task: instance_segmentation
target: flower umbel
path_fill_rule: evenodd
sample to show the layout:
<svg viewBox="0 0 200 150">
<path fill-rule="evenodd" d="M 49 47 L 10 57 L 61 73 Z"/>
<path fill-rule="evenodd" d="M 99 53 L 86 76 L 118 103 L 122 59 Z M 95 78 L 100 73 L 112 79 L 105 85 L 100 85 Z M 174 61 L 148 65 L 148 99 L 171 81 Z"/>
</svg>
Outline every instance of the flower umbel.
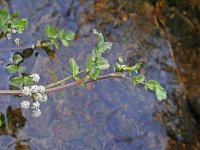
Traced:
<svg viewBox="0 0 200 150">
<path fill-rule="evenodd" d="M 31 96 L 32 94 L 29 86 L 24 86 L 22 89 L 22 95 L 27 96 Z"/>
<path fill-rule="evenodd" d="M 35 117 L 39 117 L 41 114 L 41 110 L 39 109 L 40 107 L 40 102 L 46 102 L 47 100 L 48 99 L 46 94 L 45 93 L 45 87 L 40 85 L 34 85 L 30 86 L 24 86 L 22 89 L 22 95 L 26 96 L 30 96 L 30 97 L 29 101 L 23 101 L 20 103 L 21 107 L 22 108 L 27 109 L 31 106 L 30 105 L 32 101 L 32 106 L 31 108 L 33 109 L 32 116 Z M 35 78 L 35 76 L 38 80 L 36 81 L 39 81 L 39 75 L 33 74 L 33 76 L 31 77 Z"/>
<path fill-rule="evenodd" d="M 37 83 L 38 81 L 39 83 L 40 77 L 37 73 L 33 73 L 35 74 L 28 75 L 32 78 L 32 81 Z"/>
</svg>

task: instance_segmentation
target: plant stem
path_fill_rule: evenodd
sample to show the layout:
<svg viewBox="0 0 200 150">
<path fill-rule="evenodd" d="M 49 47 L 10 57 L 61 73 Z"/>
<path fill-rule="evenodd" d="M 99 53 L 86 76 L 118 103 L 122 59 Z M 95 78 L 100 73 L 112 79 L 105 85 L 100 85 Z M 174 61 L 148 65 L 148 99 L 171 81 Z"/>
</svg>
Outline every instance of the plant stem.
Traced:
<svg viewBox="0 0 200 150">
<path fill-rule="evenodd" d="M 87 79 L 83 80 L 80 80 L 69 83 L 62 85 L 51 88 L 46 89 L 46 91 L 44 92 L 48 93 L 57 91 L 61 90 L 75 86 L 85 83 L 88 83 L 96 81 L 105 79 L 110 78 L 119 78 L 128 79 L 126 78 L 121 74 L 113 73 L 110 74 L 104 75 L 99 77 L 95 80 L 90 80 L 92 79 L 88 80 Z M 0 95 L 18 95 L 22 94 L 21 90 L 0 90 Z"/>
<path fill-rule="evenodd" d="M 74 76 L 70 75 L 72 76 L 69 76 L 61 80 L 54 83 L 52 83 L 48 85 L 45 86 L 46 89 L 54 86 L 57 86 L 62 83 L 72 78 Z M 78 75 L 86 71 L 85 69 L 83 70 L 82 70 L 76 75 Z"/>
</svg>

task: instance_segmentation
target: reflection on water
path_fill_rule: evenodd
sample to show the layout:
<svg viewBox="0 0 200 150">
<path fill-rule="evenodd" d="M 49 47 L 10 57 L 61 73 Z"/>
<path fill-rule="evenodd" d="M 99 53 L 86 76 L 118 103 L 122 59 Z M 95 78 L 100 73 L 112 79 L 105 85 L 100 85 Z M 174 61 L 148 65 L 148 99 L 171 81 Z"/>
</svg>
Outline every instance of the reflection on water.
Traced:
<svg viewBox="0 0 200 150">
<path fill-rule="evenodd" d="M 27 142 L 31 139 L 21 139 L 19 135 L 18 135 L 21 129 L 22 130 L 24 127 L 26 122 L 26 118 L 23 116 L 20 108 L 13 108 L 10 106 L 8 106 L 6 112 L 5 116 L 4 113 L 0 112 L 0 116 L 2 121 L 0 128 L 0 135 L 4 137 L 6 137 L 2 139 L 5 141 L 1 142 L 1 149 L 5 148 L 6 149 L 10 147 L 14 146 L 16 150 L 18 150 L 27 149 L 25 150 L 31 149 L 29 145 L 24 144 L 24 142 Z M 12 139 L 10 139 L 10 137 L 14 138 L 14 140 Z M 6 138 L 7 137 L 9 138 Z"/>
<path fill-rule="evenodd" d="M 104 34 L 107 40 L 114 43 L 112 51 L 108 52 L 105 56 L 113 65 L 116 61 L 117 56 L 122 56 L 126 62 L 132 65 L 140 61 L 143 65 L 141 71 L 149 79 L 156 79 L 167 89 L 168 95 L 168 100 L 164 102 L 157 102 L 152 94 L 145 91 L 139 87 L 132 88 L 126 81 L 115 79 L 109 79 L 105 81 L 88 84 L 85 89 L 75 88 L 65 90 L 59 93 L 50 94 L 48 102 L 43 107 L 43 113 L 41 117 L 37 119 L 33 119 L 29 111 L 22 111 L 27 120 L 25 129 L 25 118 L 21 115 L 21 110 L 10 107 L 19 106 L 19 99 L 6 96 L 1 96 L 2 101 L 0 105 L 3 115 L 8 104 L 9 112 L 16 113 L 11 118 L 13 125 L 6 124 L 5 128 L 6 130 L 2 129 L 2 141 L 1 145 L 6 149 L 9 144 L 14 142 L 8 137 L 17 138 L 19 133 L 21 137 L 30 137 L 30 140 L 17 140 L 14 144 L 23 147 L 20 143 L 26 141 L 27 146 L 25 149 L 30 147 L 34 150 L 43 149 L 98 150 L 154 150 L 199 149 L 199 133 L 197 127 L 199 112 L 198 98 L 199 92 L 199 58 L 199 20 L 200 5 L 198 1 L 193 0 L 185 2 L 178 0 L 174 1 L 170 0 L 159 0 L 155 1 L 149 0 L 79 0 L 47 0 L 39 1 L 29 0 L 7 1 L 1 0 L 0 5 L 5 6 L 11 11 L 20 10 L 23 17 L 27 17 L 29 21 L 29 26 L 23 35 L 19 35 L 23 45 L 30 45 L 38 39 L 43 37 L 42 32 L 45 24 L 50 24 L 61 28 L 73 30 L 76 34 L 76 40 L 67 48 L 62 48 L 56 53 L 49 53 L 50 58 L 42 49 L 19 51 L 32 57 L 27 57 L 22 64 L 27 66 L 28 70 L 33 73 L 36 72 L 42 76 L 42 84 L 48 83 L 53 81 L 45 69 L 52 69 L 60 79 L 70 72 L 67 64 L 69 57 L 74 57 L 82 68 L 86 57 L 90 52 L 96 40 L 90 31 L 95 27 Z M 5 67 L 10 61 L 13 51 L 0 53 L 0 64 Z M 180 74 L 181 80 L 178 79 L 174 63 L 170 54 L 170 49 L 169 45 L 171 45 Z M 1 46 L 13 47 L 13 43 L 2 39 L 0 43 Z M 0 80 L 0 85 L 1 89 L 5 89 L 9 86 L 7 80 Z M 4 79 L 11 76 L 5 72 L 2 66 L 0 77 Z M 180 81 L 191 95 L 184 93 L 180 87 Z M 188 100 L 193 111 L 197 117 L 194 118 L 188 105 Z M 9 127 L 14 127 L 17 131 L 13 131 Z M 9 129 L 9 137 L 7 135 L 7 128 Z M 13 145 L 8 148 L 13 149 Z M 7 115 L 7 123 L 9 119 Z"/>
</svg>

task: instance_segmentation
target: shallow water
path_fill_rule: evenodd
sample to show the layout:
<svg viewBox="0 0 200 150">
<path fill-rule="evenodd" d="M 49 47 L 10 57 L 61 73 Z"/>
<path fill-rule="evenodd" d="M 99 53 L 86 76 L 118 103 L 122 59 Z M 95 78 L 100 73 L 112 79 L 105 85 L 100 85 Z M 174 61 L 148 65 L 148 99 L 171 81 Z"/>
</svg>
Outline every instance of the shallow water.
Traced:
<svg viewBox="0 0 200 150">
<path fill-rule="evenodd" d="M 26 119 L 25 125 L 15 131 L 19 140 L 28 139 L 30 140 L 20 142 L 24 144 L 28 145 L 34 150 L 48 149 L 87 150 L 163 150 L 167 149 L 174 150 L 175 148 L 184 149 L 184 146 L 191 146 L 194 141 L 192 135 L 198 131 L 196 127 L 196 121 L 191 114 L 186 102 L 183 92 L 181 92 L 179 83 L 169 51 L 168 39 L 166 39 L 157 33 L 158 29 L 154 24 L 150 22 L 150 16 L 145 16 L 135 8 L 133 12 L 129 12 L 129 8 L 126 4 L 124 8 L 118 9 L 121 3 L 103 1 L 67 0 L 40 0 L 36 1 L 32 0 L 17 0 L 19 1 L 10 0 L 9 2 L 1 1 L 0 6 L 4 6 L 8 8 L 10 12 L 20 10 L 22 17 L 29 19 L 29 25 L 23 34 L 19 36 L 21 41 L 22 46 L 30 45 L 38 39 L 43 37 L 43 28 L 45 24 L 50 24 L 62 28 L 71 30 L 75 32 L 77 37 L 68 48 L 62 47 L 57 52 L 55 57 L 51 58 L 41 49 L 37 49 L 32 56 L 23 62 L 27 67 L 30 72 L 40 74 L 42 79 L 41 84 L 46 84 L 52 81 L 52 79 L 46 70 L 49 69 L 53 70 L 60 79 L 69 73 L 68 59 L 73 56 L 82 68 L 87 55 L 91 50 L 96 41 L 95 36 L 90 32 L 94 28 L 103 33 L 108 41 L 113 42 L 113 47 L 111 51 L 107 52 L 105 56 L 112 64 L 116 63 L 116 58 L 121 55 L 128 64 L 142 63 L 141 72 L 149 79 L 154 79 L 158 81 L 167 89 L 168 95 L 167 101 L 162 102 L 158 102 L 152 93 L 147 92 L 141 87 L 132 88 L 127 81 L 116 79 L 108 79 L 88 84 L 85 89 L 77 87 L 50 94 L 48 102 L 42 104 L 42 115 L 37 119 L 31 117 L 31 111 L 26 110 L 22 110 L 22 114 Z M 9 59 L 12 55 L 14 51 L 0 52 L 0 79 L 0 89 L 8 89 L 8 81 L 4 80 L 10 76 L 3 68 L 10 63 Z M 19 98 L 8 96 L 1 96 L 0 111 L 5 114 L 8 105 L 14 108 L 19 108 Z M 16 137 L 2 131 L 0 138 L 0 149 L 13 149 L 18 144 L 8 145 L 16 141 Z M 10 41 L 0 40 L 0 49 L 4 47 L 13 47 L 14 43 Z M 113 14 L 111 10 L 114 9 L 119 10 Z M 19 120 L 23 117 L 19 114 Z M 136 2 L 135 6 L 140 5 Z"/>
</svg>

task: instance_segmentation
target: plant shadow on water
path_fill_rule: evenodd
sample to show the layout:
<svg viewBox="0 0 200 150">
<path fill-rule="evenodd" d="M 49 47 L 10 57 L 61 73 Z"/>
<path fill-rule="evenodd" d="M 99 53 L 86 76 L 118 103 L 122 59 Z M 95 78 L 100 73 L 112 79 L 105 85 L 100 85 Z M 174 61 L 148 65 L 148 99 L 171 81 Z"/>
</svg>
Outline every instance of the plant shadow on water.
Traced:
<svg viewBox="0 0 200 150">
<path fill-rule="evenodd" d="M 59 78 L 63 78 L 69 71 L 68 60 L 71 56 L 76 58 L 78 63 L 83 67 L 84 61 L 95 43 L 95 39 L 90 31 L 94 28 L 96 28 L 106 35 L 106 39 L 114 43 L 112 50 L 107 52 L 106 56 L 113 65 L 116 61 L 117 56 L 121 56 L 131 65 L 140 62 L 143 64 L 141 71 L 148 78 L 152 78 L 158 80 L 167 89 L 168 95 L 167 101 L 161 102 L 157 102 L 152 94 L 147 92 L 139 87 L 132 88 L 126 81 L 122 81 L 118 79 L 109 79 L 105 81 L 87 84 L 84 89 L 77 87 L 49 95 L 49 101 L 42 106 L 43 110 L 43 114 L 37 119 L 33 119 L 29 111 L 23 111 L 24 117 L 22 115 L 20 109 L 14 109 L 13 106 L 19 106 L 19 98 L 15 97 L 1 96 L 2 101 L 0 107 L 3 115 L 6 111 L 13 112 L 11 121 L 9 115 L 7 115 L 7 123 L 1 134 L 0 149 L 13 149 L 13 147 L 21 142 L 26 142 L 24 149 L 30 148 L 34 150 L 43 149 L 96 150 L 168 150 L 185 149 L 198 150 L 200 147 L 198 124 L 198 120 L 199 114 L 198 109 L 200 105 L 196 105 L 199 90 L 198 83 L 199 78 L 197 65 L 199 61 L 198 41 L 199 29 L 194 27 L 199 25 L 198 19 L 200 4 L 194 0 L 185 4 L 178 0 L 174 2 L 171 0 L 116 0 L 60 0 L 56 1 L 50 0 L 39 1 L 29 0 L 7 1 L 1 0 L 0 7 L 6 6 L 11 12 L 19 9 L 23 16 L 29 19 L 29 25 L 23 35 L 20 35 L 21 45 L 30 45 L 43 36 L 42 34 L 44 25 L 49 24 L 62 28 L 73 30 L 76 34 L 76 40 L 72 42 L 68 48 L 61 47 L 57 52 L 46 50 L 46 52 L 41 49 L 35 49 L 33 54 L 23 60 L 22 64 L 26 66 L 29 72 L 41 74 L 43 85 L 53 81 L 50 75 L 48 74 L 47 69 L 54 71 Z M 10 62 L 10 58 L 15 52 L 0 52 L 0 64 L 5 67 Z M 4 89 L 8 88 L 8 83 L 5 79 L 11 76 L 5 72 L 5 69 L 1 66 L 0 82 L 0 88 Z M 174 63 L 171 58 L 169 42 L 174 51 L 181 76 L 181 80 L 178 79 Z M 10 41 L 0 40 L 1 49 L 3 46 L 12 47 L 15 45 Z M 13 142 L 10 137 L 17 138 L 18 132 L 23 139 Z M 180 87 L 180 81 L 191 95 L 186 94 Z M 21 50 L 16 52 L 26 55 L 30 50 Z M 192 17 L 194 20 L 188 22 L 188 17 Z M 10 121 L 15 128 L 10 128 Z M 11 143 L 16 143 L 8 147 L 7 146 Z M 178 28 L 184 24 L 184 28 Z M 187 15 L 182 14 L 185 10 Z M 188 99 L 190 106 L 188 108 Z M 191 112 L 191 107 L 193 111 L 193 115 Z M 10 130 L 8 134 L 7 129 Z"/>
</svg>

